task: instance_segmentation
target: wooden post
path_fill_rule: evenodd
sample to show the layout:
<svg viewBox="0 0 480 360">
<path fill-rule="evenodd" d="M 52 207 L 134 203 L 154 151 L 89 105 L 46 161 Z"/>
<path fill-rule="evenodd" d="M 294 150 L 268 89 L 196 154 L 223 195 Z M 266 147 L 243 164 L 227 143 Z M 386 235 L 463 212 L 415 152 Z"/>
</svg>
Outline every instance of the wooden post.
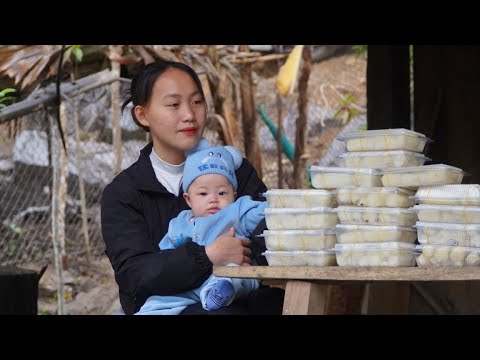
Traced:
<svg viewBox="0 0 480 360">
<path fill-rule="evenodd" d="M 52 159 L 51 165 L 52 167 L 52 183 L 51 187 L 52 201 L 51 222 L 52 234 L 52 243 L 54 255 L 55 269 L 56 269 L 57 301 L 58 306 L 57 313 L 59 315 L 64 315 L 64 292 L 63 269 L 61 258 L 59 242 L 58 236 L 59 232 L 59 220 L 58 222 L 59 214 L 59 194 L 60 172 L 60 158 L 58 154 L 59 151 L 63 151 L 63 147 L 59 138 L 59 131 L 55 131 L 56 127 L 55 125 L 56 121 L 49 115 L 49 122 L 51 138 L 51 148 L 52 154 L 50 158 Z M 53 153 L 57 153 L 55 157 Z"/>
<path fill-rule="evenodd" d="M 119 81 L 114 81 L 111 85 L 111 103 L 112 125 L 112 130 L 114 153 L 115 157 L 114 170 L 114 176 L 120 173 L 121 169 L 122 161 L 122 141 L 121 137 L 120 114 L 120 85 Z M 115 61 L 111 61 L 111 70 L 116 76 L 120 77 L 120 63 Z M 110 48 L 111 53 L 114 54 L 121 55 L 122 50 L 121 46 L 115 45 L 111 45 Z"/>
<path fill-rule="evenodd" d="M 83 173 L 83 160 L 81 154 L 82 153 L 80 139 L 79 113 L 78 112 L 78 100 L 75 98 L 74 103 L 73 116 L 75 132 L 76 147 L 75 151 L 76 157 L 76 164 L 78 172 L 79 187 L 80 199 L 81 203 L 82 225 L 82 229 L 84 237 L 85 252 L 86 256 L 87 266 L 90 266 L 91 254 L 90 247 L 90 243 L 88 229 L 88 224 L 86 210 L 86 200 L 84 180 Z"/>
<path fill-rule="evenodd" d="M 294 168 L 294 188 L 301 189 L 307 187 L 306 174 L 306 164 L 308 156 L 305 152 L 305 137 L 307 125 L 308 111 L 308 82 L 311 70 L 311 51 L 310 46 L 305 46 L 302 53 L 303 63 L 299 80 L 298 88 L 299 90 L 298 100 L 299 116 L 297 120 L 296 127 L 295 149 Z"/>
<path fill-rule="evenodd" d="M 240 66 L 241 80 L 242 115 L 243 124 L 244 144 L 246 157 L 251 161 L 257 172 L 259 177 L 263 178 L 262 171 L 261 155 L 259 149 L 256 128 L 256 116 L 252 76 L 252 64 L 245 64 Z M 243 44 L 240 48 L 241 51 L 248 51 L 248 46 Z"/>
<path fill-rule="evenodd" d="M 282 315 L 321 315 L 325 313 L 328 301 L 328 295 L 330 291 L 330 285 L 323 285 L 302 281 L 287 281 L 284 303 Z"/>
<path fill-rule="evenodd" d="M 410 129 L 410 64 L 409 49 L 408 45 L 401 46 L 369 45 L 368 50 L 367 73 L 367 97 L 368 101 L 367 114 L 368 129 L 401 128 Z"/>
</svg>

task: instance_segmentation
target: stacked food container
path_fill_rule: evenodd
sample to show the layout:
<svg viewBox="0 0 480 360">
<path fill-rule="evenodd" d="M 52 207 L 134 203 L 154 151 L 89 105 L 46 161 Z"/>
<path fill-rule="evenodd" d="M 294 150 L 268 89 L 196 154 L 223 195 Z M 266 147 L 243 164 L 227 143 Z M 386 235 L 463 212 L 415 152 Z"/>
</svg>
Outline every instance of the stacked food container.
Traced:
<svg viewBox="0 0 480 360">
<path fill-rule="evenodd" d="M 264 254 L 270 266 L 325 266 L 336 265 L 336 257 L 332 249 L 336 243 L 335 226 L 338 222 L 338 217 L 334 209 L 336 202 L 334 194 L 327 190 L 305 189 L 277 189 L 268 191 L 264 194 L 270 206 L 265 209 L 265 218 L 268 229 L 261 235 L 265 237 L 267 250 Z"/>
<path fill-rule="evenodd" d="M 335 227 L 338 243 L 335 247 L 338 266 L 415 266 L 415 249 L 416 231 L 413 227 L 416 221 L 416 214 L 410 207 L 414 205 L 413 192 L 396 186 L 382 186 L 381 176 L 387 171 L 413 166 L 421 166 L 429 159 L 422 154 L 428 139 L 422 134 L 404 129 L 388 129 L 384 130 L 356 131 L 345 134 L 340 140 L 344 140 L 348 152 L 340 156 L 346 168 L 358 174 L 370 174 L 375 180 L 368 183 L 339 184 L 336 191 L 338 202 L 340 206 L 336 209 L 341 223 Z M 312 185 L 319 185 L 318 169 L 312 166 Z"/>
<path fill-rule="evenodd" d="M 417 228 L 420 254 L 416 258 L 419 267 L 444 267 L 480 266 L 480 185 L 476 184 L 433 186 L 419 187 L 414 199 L 420 204 L 413 207 L 418 216 Z"/>
</svg>

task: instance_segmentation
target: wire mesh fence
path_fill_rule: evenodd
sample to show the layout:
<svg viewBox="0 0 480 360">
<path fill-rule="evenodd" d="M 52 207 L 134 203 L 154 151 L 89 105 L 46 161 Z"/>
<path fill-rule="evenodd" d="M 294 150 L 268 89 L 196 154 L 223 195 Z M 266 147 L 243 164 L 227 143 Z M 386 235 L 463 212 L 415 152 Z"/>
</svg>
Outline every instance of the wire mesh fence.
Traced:
<svg viewBox="0 0 480 360">
<path fill-rule="evenodd" d="M 3 124 L 0 128 L 1 143 L 0 162 L 0 264 L 22 265 L 33 262 L 48 262 L 53 258 L 52 241 L 52 186 L 54 165 L 59 159 L 59 151 L 62 146 L 55 116 L 50 109 L 46 108 Z M 102 190 L 114 177 L 114 152 L 112 142 L 112 127 L 109 86 L 105 86 L 84 93 L 66 102 L 66 145 L 67 153 L 65 171 L 67 190 L 64 198 L 65 252 L 68 257 L 85 256 L 85 236 L 89 238 L 91 256 L 101 255 L 104 251 L 100 222 L 100 203 Z M 122 133 L 122 169 L 126 168 L 138 158 L 139 151 L 146 143 L 146 134 L 126 117 L 121 118 Z M 83 184 L 85 206 L 82 220 L 81 188 Z M 78 109 L 78 134 L 75 130 L 75 109 Z M 86 231 L 81 227 L 86 219 Z"/>
</svg>

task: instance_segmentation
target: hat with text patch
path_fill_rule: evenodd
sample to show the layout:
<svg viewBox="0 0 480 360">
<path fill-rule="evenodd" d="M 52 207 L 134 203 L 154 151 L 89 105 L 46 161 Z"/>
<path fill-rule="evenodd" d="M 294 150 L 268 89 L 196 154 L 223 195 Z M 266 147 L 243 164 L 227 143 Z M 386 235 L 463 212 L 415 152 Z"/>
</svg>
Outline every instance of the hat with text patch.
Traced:
<svg viewBox="0 0 480 360">
<path fill-rule="evenodd" d="M 210 174 L 217 174 L 225 176 L 233 185 L 234 191 L 238 187 L 235 171 L 239 168 L 243 161 L 242 155 L 240 153 L 237 149 L 231 146 L 211 146 L 206 139 L 202 139 L 197 147 L 187 153 L 187 157 L 184 168 L 183 183 L 183 191 L 186 192 L 194 180 L 201 175 Z"/>
</svg>

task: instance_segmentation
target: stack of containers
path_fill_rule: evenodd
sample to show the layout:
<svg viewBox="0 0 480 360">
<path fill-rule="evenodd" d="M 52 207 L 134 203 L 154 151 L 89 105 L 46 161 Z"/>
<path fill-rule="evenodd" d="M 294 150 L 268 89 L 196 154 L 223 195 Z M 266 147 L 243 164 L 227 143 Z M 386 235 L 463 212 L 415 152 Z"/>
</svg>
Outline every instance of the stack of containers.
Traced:
<svg viewBox="0 0 480 360">
<path fill-rule="evenodd" d="M 413 226 L 417 220 L 415 212 L 409 208 L 414 205 L 413 192 L 396 186 L 383 187 L 381 183 L 372 187 L 339 187 L 336 192 L 339 205 L 337 211 L 341 224 L 336 226 L 338 243 L 335 247 L 337 263 L 341 266 L 415 266 L 415 259 L 414 255 L 417 233 Z M 374 169 L 380 177 L 387 171 L 414 166 L 421 166 L 429 159 L 422 154 L 428 139 L 422 134 L 404 129 L 387 129 L 383 130 L 354 131 L 346 134 L 340 139 L 346 142 L 347 153 L 340 156 L 346 167 Z"/>
<path fill-rule="evenodd" d="M 419 217 L 416 226 L 418 232 L 418 240 L 420 244 L 417 248 L 420 252 L 416 259 L 418 267 L 449 267 L 480 266 L 480 184 L 453 184 L 455 185 L 432 186 L 419 187 L 414 199 L 420 204 L 413 207 Z"/>
<path fill-rule="evenodd" d="M 264 195 L 269 203 L 269 208 L 265 208 L 265 218 L 268 229 L 261 235 L 265 237 L 267 250 L 264 254 L 270 266 L 327 266 L 336 265 L 336 258 L 333 250 L 336 240 L 334 228 L 338 221 L 338 217 L 333 208 L 336 204 L 335 196 L 329 191 L 310 189 L 275 189 L 267 191 Z"/>
</svg>

